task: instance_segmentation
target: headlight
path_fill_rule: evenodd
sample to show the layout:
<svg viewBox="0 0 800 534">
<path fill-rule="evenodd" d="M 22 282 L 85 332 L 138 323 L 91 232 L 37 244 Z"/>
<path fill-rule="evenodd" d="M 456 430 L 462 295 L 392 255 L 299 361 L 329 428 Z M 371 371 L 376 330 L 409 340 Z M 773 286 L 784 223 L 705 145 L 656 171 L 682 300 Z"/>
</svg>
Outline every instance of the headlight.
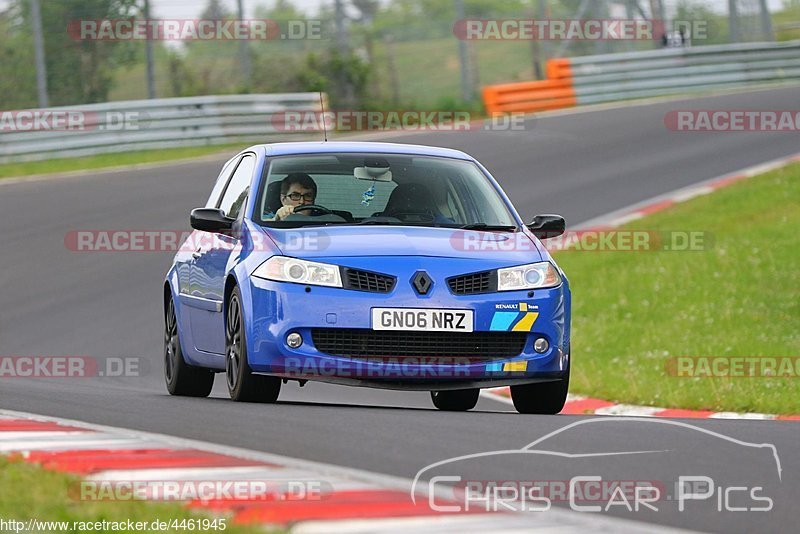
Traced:
<svg viewBox="0 0 800 534">
<path fill-rule="evenodd" d="M 504 291 L 534 289 L 548 288 L 558 286 L 562 280 L 560 275 L 556 268 L 549 262 L 541 262 L 539 263 L 531 264 L 501 269 L 498 270 L 498 291 Z"/>
<path fill-rule="evenodd" d="M 336 287 L 342 287 L 340 272 L 339 266 L 322 263 L 308 261 L 282 256 L 273 256 L 254 270 L 253 276 L 269 280 L 302 284 Z"/>
</svg>

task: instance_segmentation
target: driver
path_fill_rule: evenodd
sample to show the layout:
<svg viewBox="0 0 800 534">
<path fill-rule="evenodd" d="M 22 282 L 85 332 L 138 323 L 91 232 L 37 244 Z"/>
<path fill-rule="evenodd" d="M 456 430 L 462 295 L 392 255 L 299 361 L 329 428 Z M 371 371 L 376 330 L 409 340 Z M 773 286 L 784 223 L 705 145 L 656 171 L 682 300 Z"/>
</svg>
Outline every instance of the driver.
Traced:
<svg viewBox="0 0 800 534">
<path fill-rule="evenodd" d="M 303 173 L 292 173 L 282 180 L 280 196 L 282 207 L 278 209 L 271 221 L 279 221 L 283 220 L 294 212 L 295 207 L 314 204 L 317 192 L 317 186 L 313 179 L 307 174 Z"/>
</svg>

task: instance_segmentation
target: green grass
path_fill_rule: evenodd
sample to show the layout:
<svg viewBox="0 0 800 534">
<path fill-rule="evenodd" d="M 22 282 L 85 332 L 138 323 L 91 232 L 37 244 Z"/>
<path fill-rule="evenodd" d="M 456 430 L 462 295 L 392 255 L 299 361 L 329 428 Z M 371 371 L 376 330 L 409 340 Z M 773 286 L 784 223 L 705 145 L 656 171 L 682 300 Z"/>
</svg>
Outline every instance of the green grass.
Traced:
<svg viewBox="0 0 800 534">
<path fill-rule="evenodd" d="M 783 10 L 773 13 L 772 20 L 776 35 L 777 41 L 785 41 L 789 40 L 800 39 L 800 28 L 795 28 L 789 27 L 800 22 L 800 5 L 785 6 Z"/>
<path fill-rule="evenodd" d="M 800 164 L 733 185 L 707 196 L 700 197 L 627 225 L 627 229 L 667 231 L 703 231 L 713 234 L 713 246 L 704 251 L 614 252 L 563 251 L 555 255 L 570 279 L 573 296 L 573 331 L 572 348 L 574 356 L 572 391 L 620 402 L 667 407 L 800 414 L 800 378 L 678 378 L 667 373 L 666 362 L 675 356 L 800 356 Z"/>
<path fill-rule="evenodd" d="M 44 521 L 92 522 L 99 521 L 139 521 L 151 523 L 155 520 L 165 521 L 189 519 L 212 519 L 216 516 L 194 513 L 176 503 L 159 503 L 139 501 L 83 501 L 76 499 L 74 486 L 80 480 L 76 477 L 40 468 L 31 464 L 0 457 L 0 519 L 24 521 L 34 519 Z M 263 527 L 234 525 L 231 518 L 227 516 L 225 532 L 233 534 L 264 532 Z M 80 530 L 57 530 L 51 527 L 51 532 L 79 532 Z M 163 532 L 192 532 L 179 529 L 161 531 Z M 193 531 L 215 532 L 213 529 L 203 530 L 197 528 Z M 136 532 L 122 529 L 116 532 Z"/>
<path fill-rule="evenodd" d="M 0 164 L 0 179 L 4 178 L 96 169 L 121 166 L 152 163 L 204 156 L 228 150 L 232 153 L 245 147 L 248 143 L 240 143 L 150 150 L 72 158 L 66 158 L 29 162 L 12 163 Z"/>
</svg>

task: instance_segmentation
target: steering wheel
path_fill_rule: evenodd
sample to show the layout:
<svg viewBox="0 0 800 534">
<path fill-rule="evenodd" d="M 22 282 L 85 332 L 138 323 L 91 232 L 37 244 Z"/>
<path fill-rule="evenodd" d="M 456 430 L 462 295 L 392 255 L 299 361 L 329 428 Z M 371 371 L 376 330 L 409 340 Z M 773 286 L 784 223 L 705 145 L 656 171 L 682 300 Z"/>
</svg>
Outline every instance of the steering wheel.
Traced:
<svg viewBox="0 0 800 534">
<path fill-rule="evenodd" d="M 334 214 L 331 210 L 323 206 L 314 204 L 309 204 L 305 205 L 296 206 L 293 211 L 293 214 L 296 214 L 301 211 L 309 211 L 313 212 L 309 215 L 316 216 Z"/>
<path fill-rule="evenodd" d="M 390 213 L 384 213 L 383 216 L 391 217 L 399 219 L 404 222 L 432 222 L 436 219 L 435 215 L 428 210 L 423 210 L 419 211 L 394 211 Z M 411 218 L 407 217 L 411 215 Z"/>
</svg>

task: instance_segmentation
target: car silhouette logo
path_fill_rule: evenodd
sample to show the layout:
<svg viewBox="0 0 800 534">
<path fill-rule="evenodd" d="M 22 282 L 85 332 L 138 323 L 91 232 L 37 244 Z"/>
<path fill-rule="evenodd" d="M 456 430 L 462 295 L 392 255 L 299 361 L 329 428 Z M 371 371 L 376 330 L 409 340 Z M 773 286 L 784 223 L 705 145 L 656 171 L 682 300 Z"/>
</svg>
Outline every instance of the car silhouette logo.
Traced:
<svg viewBox="0 0 800 534">
<path fill-rule="evenodd" d="M 433 282 L 429 275 L 424 271 L 417 271 L 414 275 L 411 280 L 412 285 L 416 291 L 420 295 L 426 295 L 432 287 Z"/>
</svg>

